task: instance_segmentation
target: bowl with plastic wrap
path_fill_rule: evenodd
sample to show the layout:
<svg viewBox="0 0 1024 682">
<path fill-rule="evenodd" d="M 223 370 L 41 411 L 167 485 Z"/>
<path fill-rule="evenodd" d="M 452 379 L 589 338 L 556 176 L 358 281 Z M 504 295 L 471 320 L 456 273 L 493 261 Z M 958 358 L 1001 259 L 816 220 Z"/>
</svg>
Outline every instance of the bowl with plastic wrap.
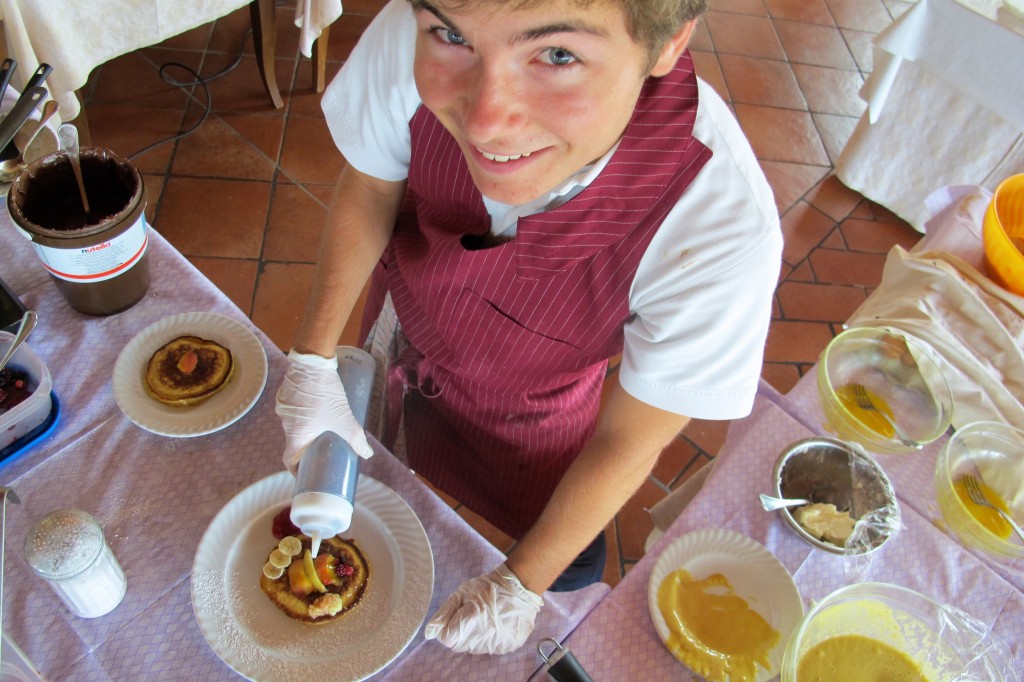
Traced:
<svg viewBox="0 0 1024 682">
<path fill-rule="evenodd" d="M 807 499 L 807 504 L 778 510 L 786 523 L 805 541 L 818 548 L 835 554 L 862 555 L 876 551 L 901 528 L 901 517 L 893 486 L 884 471 L 864 449 L 856 444 L 825 437 L 812 437 L 792 443 L 782 452 L 773 469 L 773 485 L 776 496 L 789 499 Z"/>
<path fill-rule="evenodd" d="M 817 377 L 818 392 L 828 425 L 840 439 L 856 442 L 873 452 L 889 454 L 912 452 L 937 439 L 945 433 L 951 422 L 953 406 L 952 394 L 938 363 L 925 344 L 907 335 L 886 328 L 856 327 L 840 333 L 828 345 L 819 357 Z"/>
<path fill-rule="evenodd" d="M 846 682 L 881 680 L 924 682 L 941 682 L 949 680 L 985 680 L 991 682 L 1020 682 L 1006 643 L 991 635 L 989 628 L 958 608 L 936 602 L 927 596 L 904 587 L 886 583 L 868 582 L 851 585 L 834 591 L 809 610 L 791 636 L 783 656 L 781 682 L 810 682 L 816 680 L 842 680 Z"/>
</svg>

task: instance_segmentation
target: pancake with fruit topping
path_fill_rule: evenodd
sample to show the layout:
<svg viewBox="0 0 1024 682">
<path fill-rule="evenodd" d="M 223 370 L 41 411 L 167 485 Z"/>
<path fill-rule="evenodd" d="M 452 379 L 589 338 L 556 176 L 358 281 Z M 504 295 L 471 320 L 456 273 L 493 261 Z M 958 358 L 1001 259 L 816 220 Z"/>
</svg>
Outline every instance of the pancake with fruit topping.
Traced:
<svg viewBox="0 0 1024 682">
<path fill-rule="evenodd" d="M 300 533 L 282 536 L 279 543 L 269 554 L 260 579 L 260 586 L 276 606 L 292 618 L 305 622 L 319 624 L 334 621 L 347 613 L 361 600 L 368 582 L 369 568 L 365 557 L 355 542 L 335 536 L 322 540 L 317 558 L 311 557 L 311 538 Z M 279 525 L 275 518 L 275 532 Z"/>
<path fill-rule="evenodd" d="M 179 406 L 191 406 L 206 400 L 224 387 L 233 376 L 234 366 L 231 351 L 218 343 L 192 336 L 182 336 L 171 341 L 156 351 L 149 360 L 145 376 L 144 386 L 148 395 L 165 404 Z"/>
</svg>

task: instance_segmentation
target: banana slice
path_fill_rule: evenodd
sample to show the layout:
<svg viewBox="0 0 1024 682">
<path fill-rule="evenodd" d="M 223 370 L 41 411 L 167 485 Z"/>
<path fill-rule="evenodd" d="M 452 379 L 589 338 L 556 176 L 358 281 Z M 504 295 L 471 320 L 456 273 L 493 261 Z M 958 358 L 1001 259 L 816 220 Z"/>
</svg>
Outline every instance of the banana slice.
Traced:
<svg viewBox="0 0 1024 682">
<path fill-rule="evenodd" d="M 275 566 L 269 561 L 263 565 L 263 573 L 269 580 L 275 580 L 281 577 L 284 572 L 283 568 Z"/>
<path fill-rule="evenodd" d="M 269 556 L 269 563 L 274 566 L 281 569 L 287 568 L 290 564 L 293 558 L 279 549 L 274 549 Z"/>
<path fill-rule="evenodd" d="M 292 536 L 285 536 L 279 543 L 278 549 L 283 553 L 291 557 L 299 555 L 302 551 L 302 544 L 299 538 Z"/>
</svg>

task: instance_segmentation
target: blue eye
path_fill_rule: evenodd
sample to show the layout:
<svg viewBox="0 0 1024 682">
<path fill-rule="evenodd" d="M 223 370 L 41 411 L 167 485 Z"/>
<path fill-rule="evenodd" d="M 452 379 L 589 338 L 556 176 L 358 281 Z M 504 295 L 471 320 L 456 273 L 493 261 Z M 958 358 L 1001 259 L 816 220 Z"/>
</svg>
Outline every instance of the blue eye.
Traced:
<svg viewBox="0 0 1024 682">
<path fill-rule="evenodd" d="M 432 31 L 442 42 L 453 45 L 464 45 L 468 43 L 458 32 L 450 28 L 442 26 L 433 27 Z"/>
<path fill-rule="evenodd" d="M 544 53 L 547 62 L 553 65 L 560 66 L 568 65 L 577 61 L 577 57 L 571 52 L 563 48 L 548 48 Z"/>
</svg>

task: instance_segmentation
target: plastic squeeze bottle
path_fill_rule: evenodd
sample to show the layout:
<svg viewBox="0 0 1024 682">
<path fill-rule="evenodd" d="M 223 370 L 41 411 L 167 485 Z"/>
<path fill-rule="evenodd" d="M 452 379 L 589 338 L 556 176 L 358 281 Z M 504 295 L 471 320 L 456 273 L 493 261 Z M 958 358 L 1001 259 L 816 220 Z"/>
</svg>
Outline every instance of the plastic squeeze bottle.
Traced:
<svg viewBox="0 0 1024 682">
<path fill-rule="evenodd" d="M 342 437 L 331 431 L 324 431 L 304 450 L 299 462 L 290 515 L 291 520 L 303 533 L 312 539 L 311 555 L 316 558 L 322 539 L 344 532 L 350 527 L 353 515 L 360 458 Z M 371 355 L 357 348 L 340 347 L 338 351 L 339 373 L 352 410 L 359 424 L 364 425 L 373 383 L 375 364 Z"/>
</svg>

